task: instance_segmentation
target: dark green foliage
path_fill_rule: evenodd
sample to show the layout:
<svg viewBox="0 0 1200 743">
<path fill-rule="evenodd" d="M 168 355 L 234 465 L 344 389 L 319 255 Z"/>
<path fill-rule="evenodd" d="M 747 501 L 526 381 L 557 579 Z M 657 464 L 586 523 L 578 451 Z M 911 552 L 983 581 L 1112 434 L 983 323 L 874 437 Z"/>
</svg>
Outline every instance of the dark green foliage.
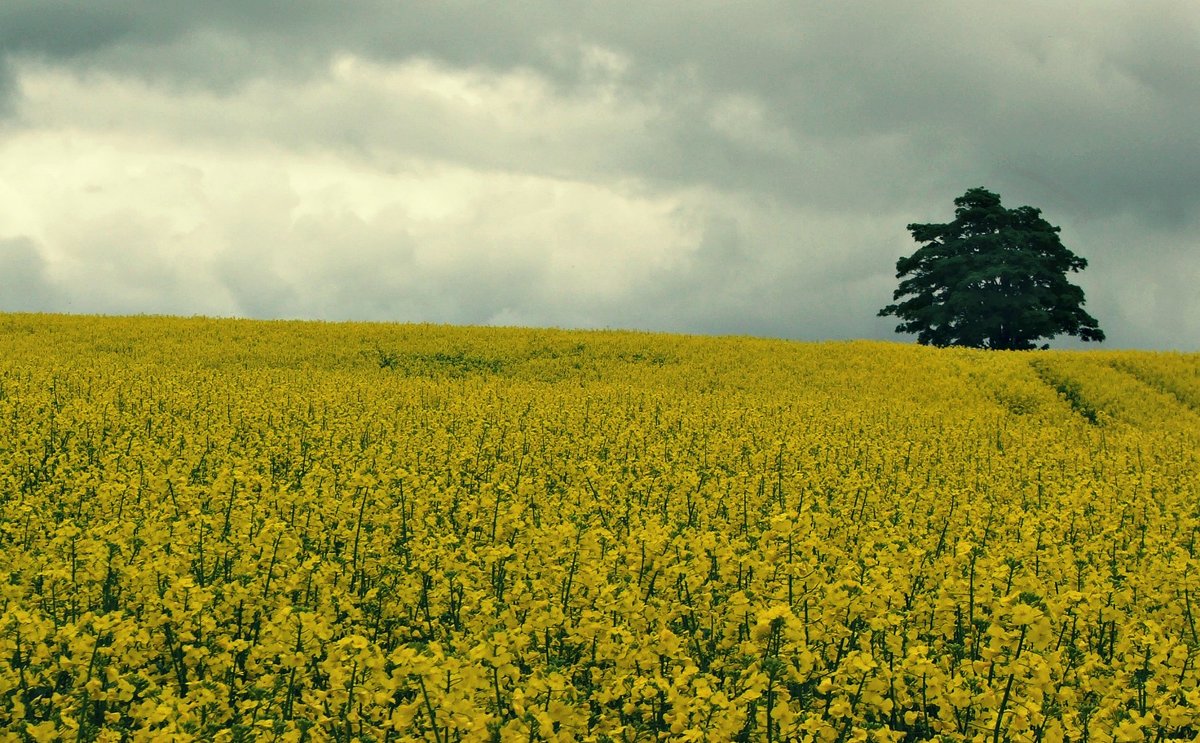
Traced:
<svg viewBox="0 0 1200 743">
<path fill-rule="evenodd" d="M 503 370 L 505 364 L 503 360 L 471 355 L 462 350 L 447 352 L 441 351 L 426 353 L 415 352 L 404 354 L 388 351 L 376 346 L 374 353 L 380 368 L 422 375 L 431 375 L 446 374 L 452 376 L 461 376 L 471 373 L 487 373 L 496 374 Z"/>
<path fill-rule="evenodd" d="M 1058 237 L 1059 229 L 1042 219 L 1040 210 L 1032 207 L 1003 208 L 999 196 L 981 187 L 971 189 L 955 200 L 955 221 L 945 224 L 911 224 L 906 227 L 921 246 L 913 255 L 897 260 L 897 275 L 901 281 L 892 298 L 897 302 L 880 310 L 879 316 L 895 315 L 902 321 L 895 330 L 900 333 L 916 333 L 920 344 L 940 346 L 956 345 L 995 349 L 1035 349 L 1035 341 L 1062 333 L 1080 337 L 1083 341 L 1103 341 L 1105 337 L 1096 320 L 1081 308 L 1085 302 L 1083 290 L 1068 281 L 1065 274 L 1085 269 L 1087 261 L 1065 248 Z"/>
<path fill-rule="evenodd" d="M 1099 412 L 1084 395 L 1078 382 L 1054 373 L 1042 363 L 1031 362 L 1034 371 L 1046 384 L 1054 388 L 1061 398 L 1065 400 L 1073 410 L 1093 425 L 1100 425 Z"/>
</svg>

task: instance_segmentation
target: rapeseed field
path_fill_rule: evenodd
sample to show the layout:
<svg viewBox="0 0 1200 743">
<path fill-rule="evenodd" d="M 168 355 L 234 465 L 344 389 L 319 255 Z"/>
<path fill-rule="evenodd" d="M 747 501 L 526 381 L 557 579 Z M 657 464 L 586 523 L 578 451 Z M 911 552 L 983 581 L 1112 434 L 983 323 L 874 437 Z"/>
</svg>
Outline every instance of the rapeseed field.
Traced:
<svg viewBox="0 0 1200 743">
<path fill-rule="evenodd" d="M 818 344 L 628 333 L 186 319 L 0 315 L 0 735 L 9 740 L 420 741 L 1159 741 L 1200 735 L 1200 355 L 1138 352 L 984 352 L 868 342 Z"/>
</svg>

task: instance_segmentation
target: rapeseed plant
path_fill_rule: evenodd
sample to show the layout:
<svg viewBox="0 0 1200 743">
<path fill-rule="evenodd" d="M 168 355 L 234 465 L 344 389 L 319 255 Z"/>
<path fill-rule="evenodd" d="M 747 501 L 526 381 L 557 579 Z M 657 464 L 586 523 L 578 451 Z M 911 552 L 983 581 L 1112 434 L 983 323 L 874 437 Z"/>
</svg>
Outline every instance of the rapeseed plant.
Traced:
<svg viewBox="0 0 1200 743">
<path fill-rule="evenodd" d="M 1200 357 L 1141 353 L 993 353 L 876 343 L 812 344 L 619 333 L 0 315 L 0 632 L 0 731 L 17 740 L 765 740 L 1137 740 L 1194 738 L 1200 731 L 1198 675 Z"/>
</svg>

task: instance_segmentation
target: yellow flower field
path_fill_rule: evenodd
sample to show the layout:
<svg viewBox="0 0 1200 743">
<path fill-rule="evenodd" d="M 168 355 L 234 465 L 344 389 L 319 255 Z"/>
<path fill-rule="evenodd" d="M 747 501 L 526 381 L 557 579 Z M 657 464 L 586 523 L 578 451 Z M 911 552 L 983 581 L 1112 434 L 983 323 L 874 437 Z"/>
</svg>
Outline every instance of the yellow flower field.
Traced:
<svg viewBox="0 0 1200 743">
<path fill-rule="evenodd" d="M 1200 734 L 1200 355 L 1130 352 L 982 352 L 869 342 L 819 344 L 629 333 L 184 319 L 0 315 L 0 740 L 642 741 L 1193 740 Z"/>
</svg>

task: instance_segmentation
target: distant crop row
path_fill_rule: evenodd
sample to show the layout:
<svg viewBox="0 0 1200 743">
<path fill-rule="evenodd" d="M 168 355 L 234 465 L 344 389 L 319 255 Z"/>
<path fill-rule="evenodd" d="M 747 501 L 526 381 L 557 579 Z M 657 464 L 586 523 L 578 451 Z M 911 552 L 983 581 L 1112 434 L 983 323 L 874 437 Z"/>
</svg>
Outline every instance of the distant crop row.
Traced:
<svg viewBox="0 0 1200 743">
<path fill-rule="evenodd" d="M 0 315 L 0 731 L 18 740 L 583 740 L 600 741 L 1188 740 L 1200 733 L 1200 411 L 1200 356 L 1139 353 L 991 353 L 871 343 L 807 344 L 618 333 Z"/>
</svg>

